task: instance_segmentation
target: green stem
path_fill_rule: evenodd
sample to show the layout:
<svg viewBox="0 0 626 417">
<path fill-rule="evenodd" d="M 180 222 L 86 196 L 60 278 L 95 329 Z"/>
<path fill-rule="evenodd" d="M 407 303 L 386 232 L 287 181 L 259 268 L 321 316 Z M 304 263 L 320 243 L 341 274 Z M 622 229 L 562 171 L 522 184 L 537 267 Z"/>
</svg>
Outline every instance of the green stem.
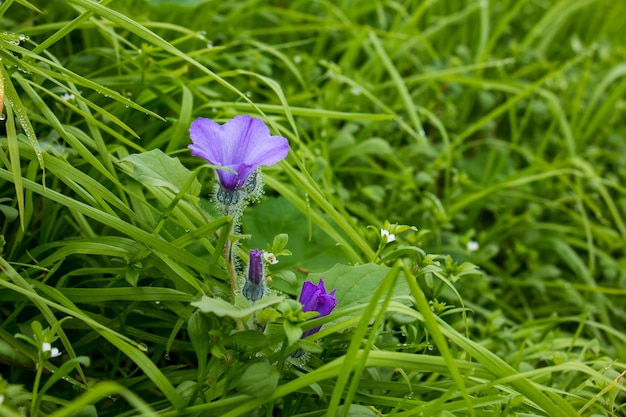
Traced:
<svg viewBox="0 0 626 417">
<path fill-rule="evenodd" d="M 386 243 L 381 242 L 380 244 L 379 242 L 379 246 L 376 252 L 372 258 L 371 259 L 371 263 L 375 263 L 379 258 L 387 243 L 385 242 Z"/>
<path fill-rule="evenodd" d="M 236 293 L 238 289 L 237 276 L 234 263 L 233 242 L 231 239 L 227 239 L 224 246 L 224 254 L 225 258 L 230 282 L 231 292 L 231 296 L 232 304 L 235 305 L 236 303 Z M 245 326 L 241 320 L 236 320 L 236 326 L 239 331 L 245 330 Z M 236 219 L 233 214 L 233 222 L 231 228 L 229 232 L 230 238 L 233 234 L 236 222 Z M 228 209 L 226 212 L 227 215 L 233 213 L 228 213 Z"/>
<path fill-rule="evenodd" d="M 43 352 L 39 352 L 39 359 L 37 365 L 37 369 L 36 376 L 33 387 L 33 399 L 31 402 L 31 414 L 30 412 L 31 417 L 36 417 L 38 413 L 38 403 L 37 399 L 38 395 L 38 391 L 44 364 L 45 360 L 42 360 Z"/>
<path fill-rule="evenodd" d="M 238 288 L 237 281 L 237 277 L 233 260 L 233 245 L 231 240 L 226 240 L 224 248 L 224 254 L 226 261 L 227 266 L 227 270 L 229 277 L 231 289 L 231 298 L 234 305 L 235 302 L 236 292 Z"/>
</svg>

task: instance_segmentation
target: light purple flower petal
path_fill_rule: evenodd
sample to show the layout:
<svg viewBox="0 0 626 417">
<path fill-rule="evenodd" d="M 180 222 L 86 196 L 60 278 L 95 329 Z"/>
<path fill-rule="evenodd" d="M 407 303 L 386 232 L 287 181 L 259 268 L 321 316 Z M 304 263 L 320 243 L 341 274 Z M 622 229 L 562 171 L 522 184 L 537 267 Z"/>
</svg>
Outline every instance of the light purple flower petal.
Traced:
<svg viewBox="0 0 626 417">
<path fill-rule="evenodd" d="M 286 138 L 279 136 L 271 136 L 269 130 L 262 120 L 245 115 L 235 117 L 222 125 L 205 118 L 197 118 L 190 127 L 190 135 L 193 143 L 189 147 L 193 155 L 206 159 L 209 163 L 223 167 L 233 169 L 236 173 L 218 169 L 218 177 L 223 187 L 230 190 L 240 189 L 245 184 L 247 177 L 261 165 L 272 165 L 285 158 L 289 150 L 289 145 Z"/>
</svg>

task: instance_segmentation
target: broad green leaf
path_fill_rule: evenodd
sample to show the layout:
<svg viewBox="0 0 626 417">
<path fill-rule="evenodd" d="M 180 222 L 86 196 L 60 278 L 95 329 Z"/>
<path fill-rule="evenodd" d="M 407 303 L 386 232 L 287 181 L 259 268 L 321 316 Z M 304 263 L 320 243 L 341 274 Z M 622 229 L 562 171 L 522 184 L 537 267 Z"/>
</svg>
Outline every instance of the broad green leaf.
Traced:
<svg viewBox="0 0 626 417">
<path fill-rule="evenodd" d="M 131 154 L 122 160 L 122 165 L 128 174 L 142 184 L 152 186 L 165 187 L 177 193 L 184 187 L 192 172 L 185 168 L 177 158 L 169 157 L 159 149 L 155 149 L 150 151 L 138 154 Z M 199 196 L 201 189 L 201 185 L 196 178 L 186 192 L 194 196 Z"/>
<path fill-rule="evenodd" d="M 199 301 L 191 303 L 192 306 L 196 307 L 201 311 L 205 313 L 213 313 L 221 317 L 230 317 L 237 320 L 240 320 L 253 314 L 254 313 L 272 305 L 280 303 L 285 297 L 281 296 L 272 296 L 263 298 L 252 306 L 247 308 L 241 308 L 230 303 L 222 299 L 205 296 L 203 296 Z"/>
<path fill-rule="evenodd" d="M 277 387 L 280 376 L 276 368 L 270 364 L 266 359 L 264 361 L 251 364 L 244 372 L 241 378 L 238 388 L 239 392 L 258 398 L 262 398 L 270 396 Z"/>
<path fill-rule="evenodd" d="M 310 274 L 308 279 L 317 284 L 321 278 L 324 280 L 325 287 L 328 293 L 336 288 L 335 296 L 338 302 L 338 308 L 343 308 L 356 303 L 367 303 L 372 295 L 391 269 L 387 267 L 371 263 L 366 265 L 352 266 L 338 264 L 329 270 L 325 272 Z M 397 280 L 394 290 L 394 297 L 405 296 L 410 294 L 410 289 L 404 280 Z"/>
<path fill-rule="evenodd" d="M 280 262 L 272 269 L 279 270 L 297 266 L 311 270 L 317 271 L 329 268 L 339 262 L 348 262 L 340 246 L 318 227 L 313 225 L 309 231 L 308 218 L 286 199 L 282 197 L 266 199 L 249 210 L 243 218 L 243 232 L 251 235 L 249 246 L 253 247 L 264 248 L 279 235 L 288 233 L 288 242 L 286 247 L 293 255 L 280 258 Z"/>
</svg>

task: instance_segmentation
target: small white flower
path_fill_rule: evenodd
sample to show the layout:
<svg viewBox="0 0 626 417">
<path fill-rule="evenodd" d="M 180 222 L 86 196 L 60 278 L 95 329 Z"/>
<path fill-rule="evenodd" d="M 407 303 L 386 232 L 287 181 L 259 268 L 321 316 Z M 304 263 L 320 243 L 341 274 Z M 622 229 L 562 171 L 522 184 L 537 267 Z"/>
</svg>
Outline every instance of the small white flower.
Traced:
<svg viewBox="0 0 626 417">
<path fill-rule="evenodd" d="M 466 247 L 468 251 L 473 252 L 477 251 L 479 248 L 479 243 L 476 241 L 472 240 L 468 241 L 468 242 Z"/>
<path fill-rule="evenodd" d="M 273 253 L 267 252 L 264 251 L 263 254 L 265 261 L 272 265 L 276 264 L 279 262 L 276 257 Z"/>
<path fill-rule="evenodd" d="M 75 99 L 75 98 L 74 94 L 70 93 L 65 93 L 61 95 L 60 98 L 65 101 L 71 101 Z"/>
<path fill-rule="evenodd" d="M 50 343 L 46 342 L 42 342 L 42 351 L 44 352 L 48 352 L 50 353 L 50 357 L 53 358 L 57 357 L 61 355 L 61 353 L 58 348 L 53 348 Z"/>
<path fill-rule="evenodd" d="M 384 238 L 384 239 L 386 243 L 390 243 L 396 240 L 396 239 L 395 235 L 390 233 L 389 231 L 385 229 L 381 229 L 381 237 Z"/>
</svg>

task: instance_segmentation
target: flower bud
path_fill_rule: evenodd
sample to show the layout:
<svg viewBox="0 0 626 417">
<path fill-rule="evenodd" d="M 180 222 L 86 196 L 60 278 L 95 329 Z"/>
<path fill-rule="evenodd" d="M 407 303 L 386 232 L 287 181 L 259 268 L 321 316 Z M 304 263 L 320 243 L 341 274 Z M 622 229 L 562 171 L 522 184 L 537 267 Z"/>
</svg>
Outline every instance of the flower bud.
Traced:
<svg viewBox="0 0 626 417">
<path fill-rule="evenodd" d="M 250 251 L 250 258 L 247 271 L 245 283 L 242 290 L 244 297 L 251 302 L 255 302 L 261 299 L 265 293 L 265 278 L 263 264 L 262 251 L 254 249 Z"/>
</svg>

